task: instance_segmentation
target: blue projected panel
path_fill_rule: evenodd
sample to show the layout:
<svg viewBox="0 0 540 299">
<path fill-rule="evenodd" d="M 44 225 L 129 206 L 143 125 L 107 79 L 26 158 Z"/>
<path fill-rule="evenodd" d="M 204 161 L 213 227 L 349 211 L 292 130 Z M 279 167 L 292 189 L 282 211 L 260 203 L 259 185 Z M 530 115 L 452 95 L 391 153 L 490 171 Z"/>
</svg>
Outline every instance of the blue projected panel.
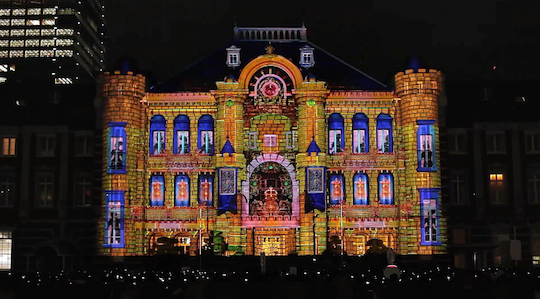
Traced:
<svg viewBox="0 0 540 299">
<path fill-rule="evenodd" d="M 440 245 L 442 244 L 440 236 L 440 225 L 439 202 L 439 194 L 440 188 L 419 188 L 418 190 L 420 194 L 421 229 L 421 245 Z"/>
<path fill-rule="evenodd" d="M 393 175 L 390 173 L 386 173 L 384 172 L 379 174 L 378 179 L 378 189 L 379 203 L 383 205 L 393 205 L 394 203 L 394 188 Z"/>
<path fill-rule="evenodd" d="M 325 194 L 326 186 L 326 171 L 325 167 L 306 167 L 306 193 L 305 208 L 307 212 L 314 211 L 312 210 L 316 209 L 320 211 L 325 211 L 326 207 L 326 192 Z"/>
<path fill-rule="evenodd" d="M 175 177 L 175 206 L 182 207 L 188 207 L 190 204 L 189 200 L 190 198 L 190 181 L 189 177 L 185 174 L 180 174 Z"/>
<path fill-rule="evenodd" d="M 422 172 L 426 172 L 437 171 L 436 158 L 436 137 L 434 125 L 435 121 L 433 120 L 418 120 L 417 123 L 419 125 L 417 133 L 417 141 L 418 163 L 418 167 L 417 171 Z"/>
<path fill-rule="evenodd" d="M 110 174 L 126 174 L 126 141 L 127 141 L 125 128 L 126 124 L 125 122 L 110 122 L 109 125 L 108 140 L 107 173 Z"/>
<path fill-rule="evenodd" d="M 157 207 L 164 206 L 165 186 L 164 180 L 164 176 L 162 175 L 152 175 L 150 179 L 150 205 L 154 207 Z"/>
<path fill-rule="evenodd" d="M 224 168 L 220 168 L 218 173 L 219 173 L 218 187 L 219 191 L 218 202 L 218 214 L 220 215 L 228 211 L 235 213 L 237 212 L 237 168 L 231 168 L 228 167 Z"/>
<path fill-rule="evenodd" d="M 124 248 L 124 220 L 125 215 L 124 211 L 125 197 L 125 190 L 112 190 L 110 191 L 105 191 L 106 204 L 105 211 L 105 237 L 103 245 L 104 247 L 119 248 Z"/>
<path fill-rule="evenodd" d="M 330 192 L 330 204 L 333 205 L 338 205 L 340 204 L 344 201 L 345 197 L 345 180 L 343 174 L 330 174 L 329 177 L 330 186 L 329 184 Z"/>
<path fill-rule="evenodd" d="M 367 174 L 360 172 L 361 173 L 356 173 L 353 177 L 353 186 L 354 190 L 353 203 L 355 205 L 368 205 L 369 203 L 369 182 Z"/>
</svg>

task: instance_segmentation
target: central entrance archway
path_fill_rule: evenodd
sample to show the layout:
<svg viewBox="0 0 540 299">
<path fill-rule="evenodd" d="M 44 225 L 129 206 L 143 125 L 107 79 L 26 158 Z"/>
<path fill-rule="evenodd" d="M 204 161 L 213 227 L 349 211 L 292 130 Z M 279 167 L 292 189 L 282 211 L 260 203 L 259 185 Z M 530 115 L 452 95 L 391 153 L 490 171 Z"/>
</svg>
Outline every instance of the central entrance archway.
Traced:
<svg viewBox="0 0 540 299">
<path fill-rule="evenodd" d="M 293 199 L 291 178 L 285 167 L 275 162 L 266 162 L 259 165 L 252 173 L 250 177 L 249 206 L 249 215 L 264 216 L 269 216 L 280 215 L 278 216 L 292 215 L 292 203 Z"/>
<path fill-rule="evenodd" d="M 280 227 L 297 227 L 299 224 L 299 183 L 296 178 L 296 170 L 294 164 L 284 157 L 275 153 L 273 154 L 263 154 L 252 160 L 247 166 L 247 179 L 242 182 L 242 193 L 245 199 L 242 204 L 242 212 L 243 226 L 248 227 L 267 227 L 268 223 L 261 223 L 261 217 L 268 216 L 277 217 L 281 219 Z M 268 202 L 267 211 L 272 211 L 271 215 L 265 212 L 265 202 Z"/>
</svg>

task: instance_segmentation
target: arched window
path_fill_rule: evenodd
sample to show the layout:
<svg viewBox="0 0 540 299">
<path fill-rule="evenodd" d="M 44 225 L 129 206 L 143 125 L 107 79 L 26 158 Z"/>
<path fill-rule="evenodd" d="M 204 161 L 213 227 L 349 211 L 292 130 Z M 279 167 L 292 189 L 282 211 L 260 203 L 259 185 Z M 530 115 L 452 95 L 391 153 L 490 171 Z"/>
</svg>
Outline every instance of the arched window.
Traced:
<svg viewBox="0 0 540 299">
<path fill-rule="evenodd" d="M 381 113 L 377 118 L 377 147 L 378 153 L 393 153 L 393 147 L 392 124 L 392 118 L 390 115 Z"/>
<path fill-rule="evenodd" d="M 355 205 L 369 205 L 369 182 L 367 174 L 363 172 L 359 172 L 354 175 L 353 180 L 353 190 L 354 188 L 353 203 Z"/>
<path fill-rule="evenodd" d="M 165 190 L 164 176 L 162 175 L 152 175 L 150 178 L 150 184 L 149 188 L 150 192 L 150 205 L 153 206 L 164 206 Z"/>
<path fill-rule="evenodd" d="M 190 180 L 187 174 L 180 174 L 175 177 L 175 206 L 184 207 L 188 207 L 190 204 Z"/>
<path fill-rule="evenodd" d="M 199 118 L 198 125 L 198 140 L 197 144 L 199 153 L 202 153 L 208 155 L 213 155 L 214 151 L 214 139 L 213 141 L 214 120 L 211 115 L 203 115 Z"/>
<path fill-rule="evenodd" d="M 418 171 L 437 171 L 436 162 L 436 142 L 435 137 L 436 137 L 434 125 L 435 121 L 433 120 L 418 120 L 417 123 L 419 125 L 417 133 L 417 140 L 418 162 Z"/>
<path fill-rule="evenodd" d="M 190 151 L 190 137 L 189 133 L 190 129 L 190 120 L 188 116 L 184 115 L 178 115 L 174 120 L 174 133 L 173 150 L 174 154 L 188 154 Z"/>
<path fill-rule="evenodd" d="M 378 186 L 379 204 L 384 205 L 394 205 L 394 185 L 393 176 L 391 173 L 383 171 L 383 172 L 379 174 L 378 179 Z"/>
<path fill-rule="evenodd" d="M 345 179 L 343 174 L 339 173 L 337 174 L 330 174 L 329 178 L 330 182 L 330 204 L 333 205 L 337 205 L 342 204 L 346 197 L 345 196 Z"/>
<path fill-rule="evenodd" d="M 165 149 L 165 139 L 166 123 L 166 119 L 161 115 L 156 115 L 151 118 L 150 123 L 150 155 L 158 155 L 162 154 Z"/>
<path fill-rule="evenodd" d="M 358 113 L 353 116 L 352 122 L 353 134 L 353 153 L 365 153 L 369 152 L 369 121 L 368 117 L 363 113 Z"/>
<path fill-rule="evenodd" d="M 345 141 L 343 137 L 344 129 L 344 118 L 338 113 L 334 113 L 329 116 L 328 122 L 329 133 L 328 142 L 328 151 L 330 155 L 342 152 L 345 145 Z"/>
</svg>

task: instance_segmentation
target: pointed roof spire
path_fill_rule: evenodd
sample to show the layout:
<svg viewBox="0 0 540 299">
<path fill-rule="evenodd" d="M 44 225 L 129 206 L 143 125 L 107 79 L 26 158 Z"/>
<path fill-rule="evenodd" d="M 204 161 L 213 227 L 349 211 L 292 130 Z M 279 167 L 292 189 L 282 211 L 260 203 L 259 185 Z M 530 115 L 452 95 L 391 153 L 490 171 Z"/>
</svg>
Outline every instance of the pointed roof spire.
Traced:
<svg viewBox="0 0 540 299">
<path fill-rule="evenodd" d="M 317 144 L 314 137 L 311 138 L 313 138 L 309 146 L 308 147 L 307 151 L 308 155 L 311 155 L 312 153 L 316 153 L 317 156 L 321 151 L 320 148 Z"/>
<path fill-rule="evenodd" d="M 230 157 L 233 153 L 235 153 L 234 147 L 233 146 L 229 139 L 228 135 L 227 138 L 227 139 L 221 151 L 221 154 L 225 154 L 228 153 Z"/>
</svg>

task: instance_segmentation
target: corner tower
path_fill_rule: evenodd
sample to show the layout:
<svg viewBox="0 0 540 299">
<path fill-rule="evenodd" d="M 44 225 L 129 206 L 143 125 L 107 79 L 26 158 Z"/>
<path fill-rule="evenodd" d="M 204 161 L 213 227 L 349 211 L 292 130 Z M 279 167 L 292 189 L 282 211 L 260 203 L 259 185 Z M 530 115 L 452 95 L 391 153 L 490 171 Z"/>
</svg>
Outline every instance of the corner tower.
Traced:
<svg viewBox="0 0 540 299">
<path fill-rule="evenodd" d="M 442 79 L 441 72 L 431 69 L 409 69 L 395 75 L 396 95 L 399 99 L 400 115 L 397 121 L 402 131 L 402 149 L 405 154 L 405 172 L 404 177 L 409 190 L 404 194 L 409 194 L 408 198 L 403 198 L 402 203 L 410 207 L 410 213 L 405 217 L 401 219 L 399 238 L 399 253 L 404 254 L 415 254 L 426 255 L 446 253 L 446 220 L 441 216 L 440 201 L 441 180 L 440 169 L 440 161 L 439 120 L 438 109 L 441 92 Z"/>
<path fill-rule="evenodd" d="M 145 96 L 145 77 L 141 75 L 135 75 L 132 71 L 124 70 L 112 73 L 106 72 L 99 77 L 98 92 L 102 97 L 103 105 L 103 168 L 102 172 L 103 178 L 102 217 L 98 225 L 99 238 L 98 243 L 99 252 L 103 255 L 120 256 L 140 254 L 142 249 L 134 244 L 143 242 L 143 236 L 136 236 L 135 223 L 137 216 L 135 206 L 140 204 L 145 189 L 143 172 L 137 171 L 144 168 L 145 147 L 141 146 L 146 130 L 146 116 L 144 112 L 143 100 Z"/>
</svg>

